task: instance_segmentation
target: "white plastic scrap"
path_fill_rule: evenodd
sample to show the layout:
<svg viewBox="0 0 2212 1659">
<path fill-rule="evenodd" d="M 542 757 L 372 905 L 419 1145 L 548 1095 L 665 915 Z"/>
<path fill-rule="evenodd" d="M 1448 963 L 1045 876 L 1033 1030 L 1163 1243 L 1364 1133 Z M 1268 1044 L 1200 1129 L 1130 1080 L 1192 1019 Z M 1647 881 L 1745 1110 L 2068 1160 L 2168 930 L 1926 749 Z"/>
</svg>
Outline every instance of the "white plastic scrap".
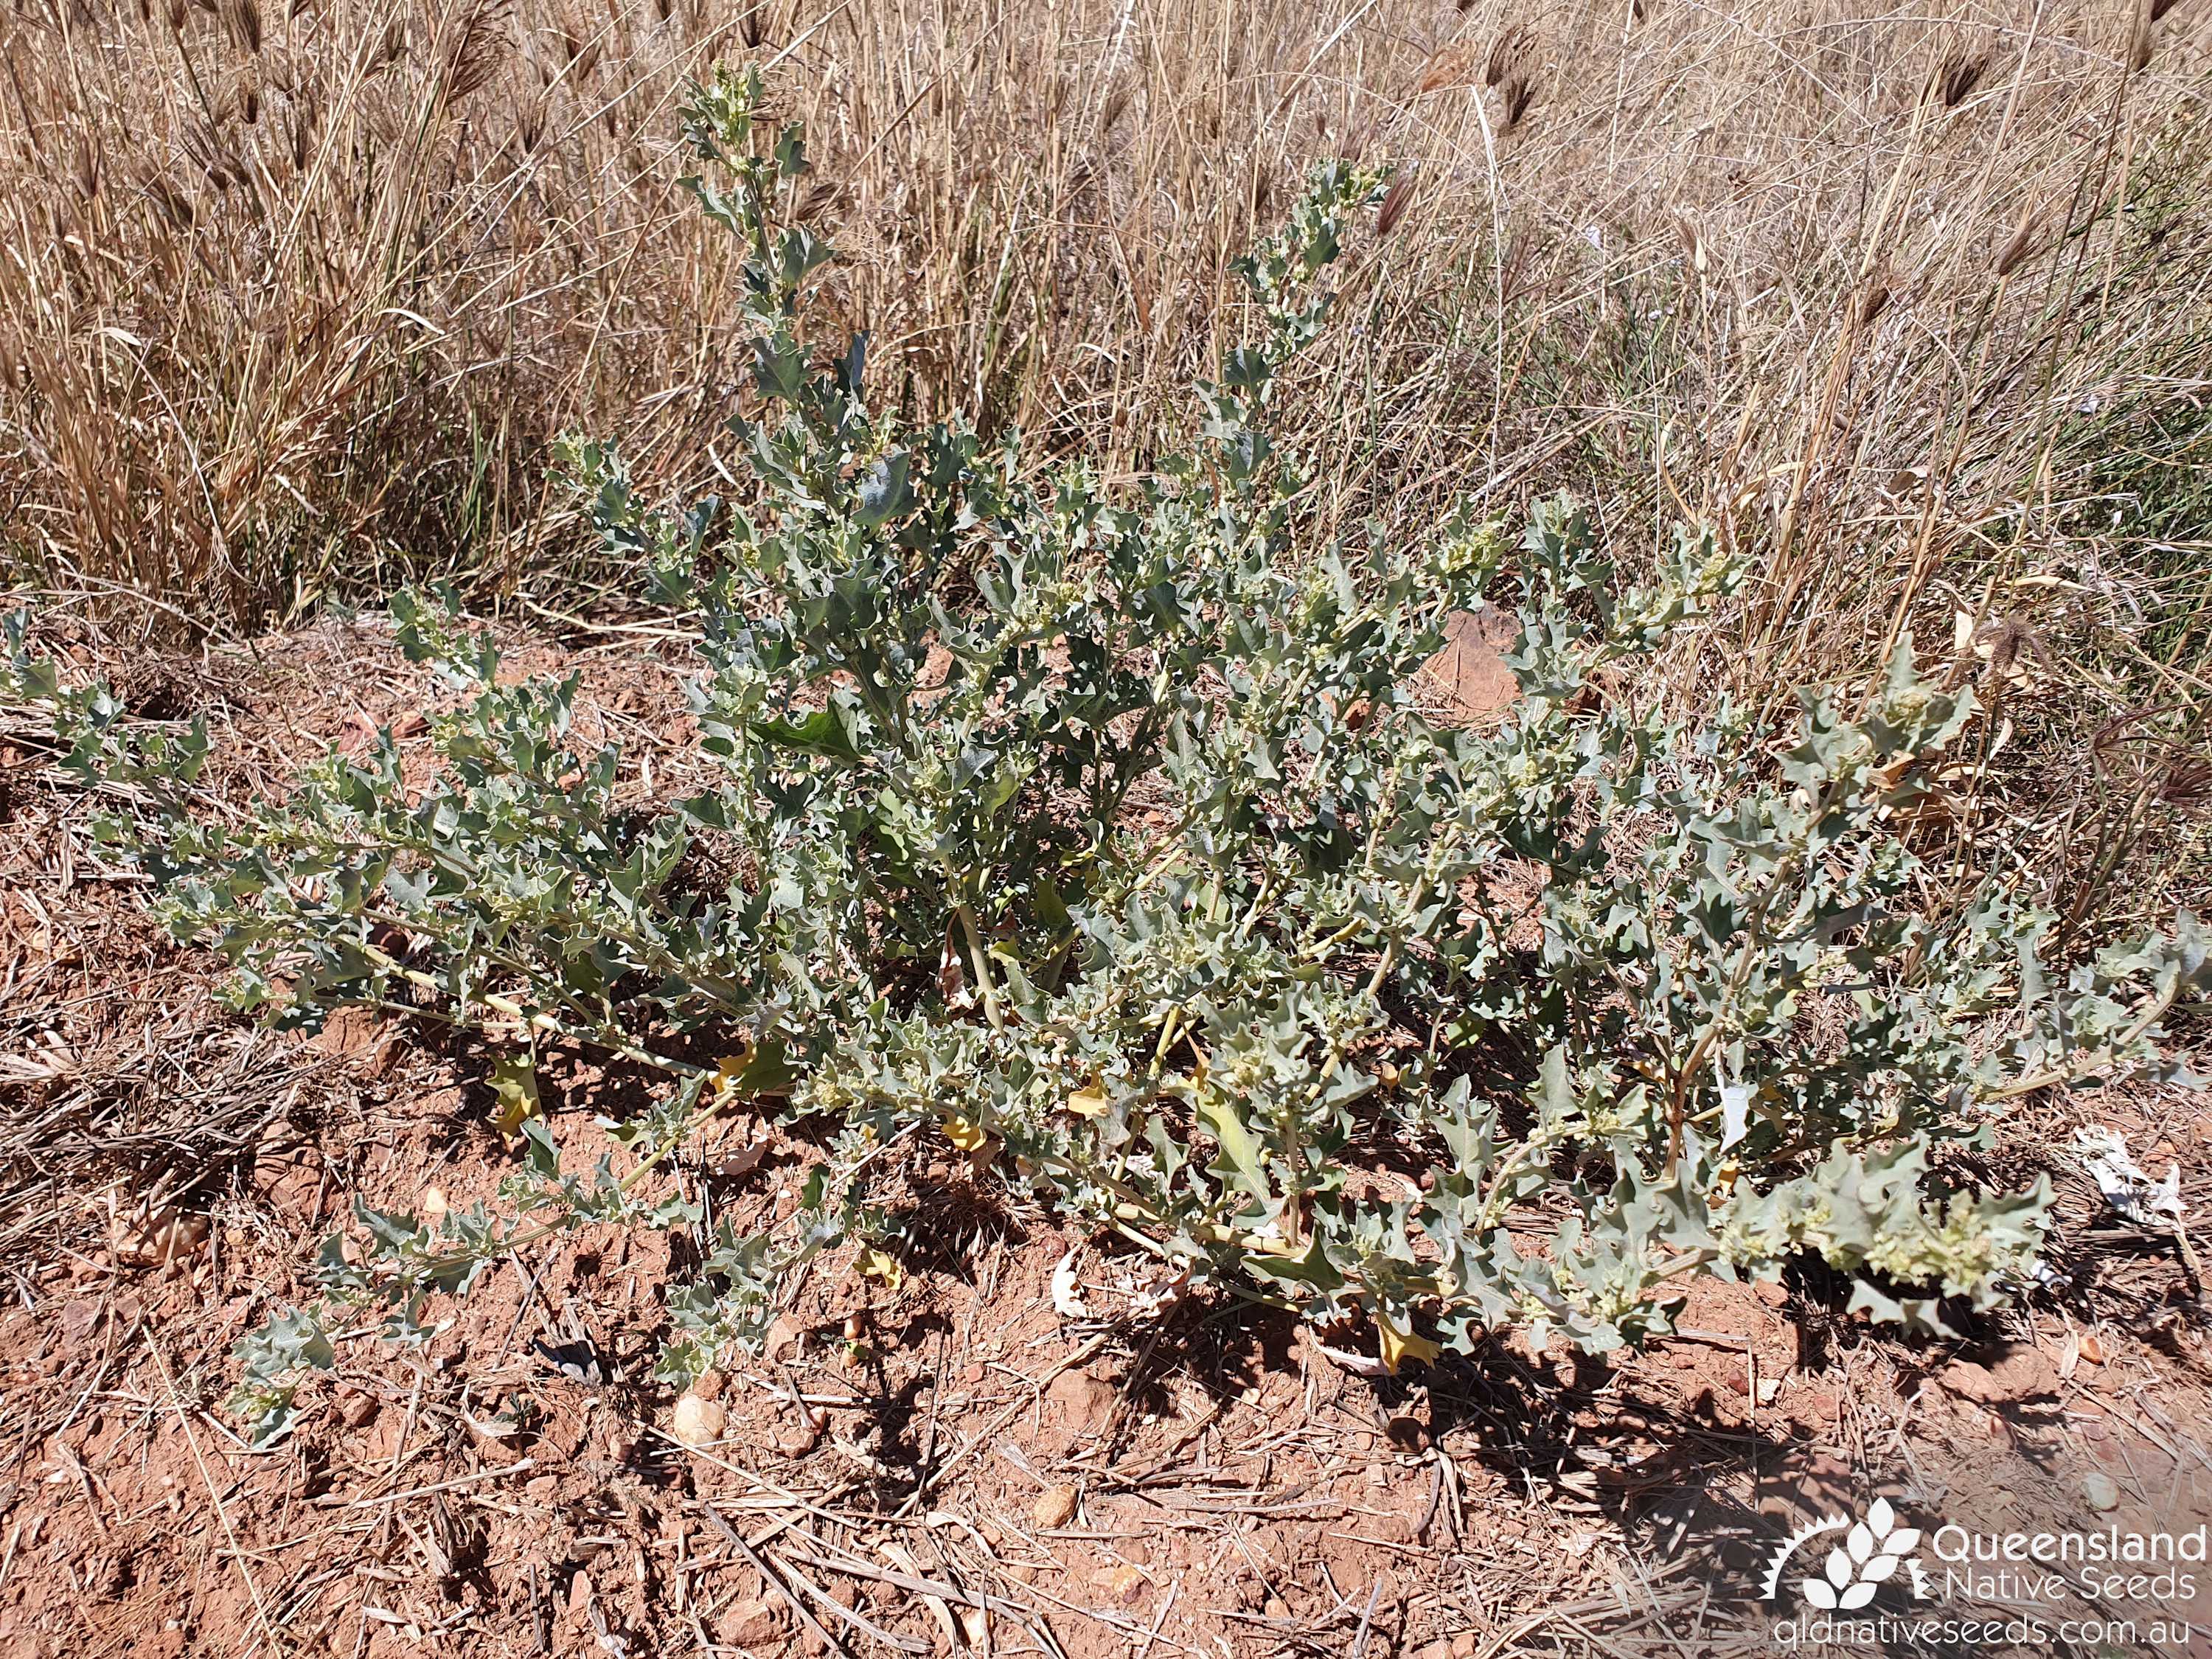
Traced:
<svg viewBox="0 0 2212 1659">
<path fill-rule="evenodd" d="M 1723 1116 L 1722 1150 L 1726 1151 L 1742 1139 L 1747 1131 L 1752 1092 L 1748 1086 L 1738 1084 L 1723 1086 L 1719 1091 Z"/>
<path fill-rule="evenodd" d="M 2178 1162 L 2172 1164 L 2162 1182 L 2156 1182 L 2135 1162 L 2118 1132 L 2100 1126 L 2075 1131 L 2075 1149 L 2107 1203 L 2123 1218 L 2139 1225 L 2151 1225 L 2154 1215 L 2164 1215 L 2178 1228 L 2182 1211 L 2179 1189 L 2181 1174 Z"/>
<path fill-rule="evenodd" d="M 1080 1319 L 1089 1317 L 1089 1310 L 1078 1291 L 1075 1265 L 1077 1250 L 1072 1248 L 1060 1260 L 1054 1271 L 1051 1280 L 1051 1298 L 1055 1312 L 1064 1318 Z"/>
</svg>

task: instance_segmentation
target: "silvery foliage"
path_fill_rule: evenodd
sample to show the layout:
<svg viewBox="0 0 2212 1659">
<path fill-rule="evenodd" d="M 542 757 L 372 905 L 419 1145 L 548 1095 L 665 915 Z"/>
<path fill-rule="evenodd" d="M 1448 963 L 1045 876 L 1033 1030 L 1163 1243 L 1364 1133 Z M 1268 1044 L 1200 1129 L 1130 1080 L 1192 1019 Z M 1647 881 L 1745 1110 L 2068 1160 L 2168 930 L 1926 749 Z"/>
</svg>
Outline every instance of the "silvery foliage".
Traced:
<svg viewBox="0 0 2212 1659">
<path fill-rule="evenodd" d="M 823 245 L 782 216 L 805 161 L 796 128 L 756 149 L 759 81 L 723 74 L 696 92 L 685 124 L 706 176 L 686 182 L 742 245 L 759 420 L 736 422 L 758 501 L 650 511 L 611 449 L 579 441 L 568 453 L 604 534 L 698 624 L 693 702 L 712 787 L 642 811 L 617 803 L 625 756 L 572 740 L 575 678 L 513 682 L 449 607 L 404 595 L 392 607 L 403 641 L 458 691 L 429 726 L 439 770 L 410 787 L 389 732 L 358 759 L 331 753 L 277 797 L 228 817 L 191 791 L 206 741 L 137 729 L 104 690 L 69 691 L 15 639 L 14 696 L 56 704 L 71 768 L 122 801 L 104 831 L 155 876 L 163 919 L 232 961 L 237 1000 L 296 1025 L 364 1002 L 505 1034 L 552 1033 L 669 1075 L 660 1103 L 611 1129 L 629 1170 L 567 1174 L 543 1120 L 530 1119 L 501 1203 L 440 1220 L 360 1211 L 355 1243 L 325 1245 L 322 1307 L 288 1312 L 246 1344 L 240 1404 L 264 1442 L 285 1431 L 301 1369 L 330 1364 L 329 1320 L 380 1307 L 390 1334 L 420 1337 L 432 1292 L 460 1292 L 502 1254 L 585 1220 L 699 1228 L 694 1206 L 638 1194 L 708 1111 L 736 1101 L 839 1124 L 793 1218 L 759 1237 L 712 1232 L 699 1278 L 672 1296 L 665 1374 L 681 1380 L 764 1328 L 793 1264 L 842 1237 L 890 1230 L 870 1183 L 893 1150 L 940 1133 L 1067 1217 L 1340 1328 L 1370 1321 L 1389 1366 L 1516 1325 L 1601 1352 L 1668 1328 L 1670 1281 L 1688 1272 L 1770 1278 L 1805 1252 L 1856 1278 L 1854 1305 L 1926 1328 L 1945 1297 L 1987 1307 L 2029 1267 L 2049 1194 L 1971 1191 L 1942 1179 L 1938 1159 L 2013 1094 L 2157 1064 L 2164 1011 L 2209 981 L 2197 925 L 2052 975 L 2038 964 L 2051 918 L 1994 886 L 1958 915 L 1923 914 L 1928 877 L 1896 825 L 1972 701 L 1920 675 L 1907 648 L 1857 697 L 1806 694 L 1792 734 L 1776 739 L 1730 709 L 1686 727 L 1640 687 L 1639 664 L 1739 580 L 1708 537 L 1680 534 L 1648 585 L 1623 586 L 1571 503 L 1546 503 L 1517 539 L 1461 514 L 1419 547 L 1300 548 L 1298 466 L 1270 430 L 1284 368 L 1322 325 L 1341 224 L 1378 195 L 1379 173 L 1323 166 L 1283 231 L 1242 264 L 1264 327 L 1196 392 L 1203 421 L 1192 448 L 1118 493 L 1079 459 L 1040 467 L 1017 435 L 991 446 L 957 422 L 917 428 L 863 399 L 864 339 L 819 367 L 799 329 Z M 1437 724 L 1417 694 L 1449 617 L 1501 598 L 1519 613 L 1516 703 L 1492 732 Z"/>
</svg>

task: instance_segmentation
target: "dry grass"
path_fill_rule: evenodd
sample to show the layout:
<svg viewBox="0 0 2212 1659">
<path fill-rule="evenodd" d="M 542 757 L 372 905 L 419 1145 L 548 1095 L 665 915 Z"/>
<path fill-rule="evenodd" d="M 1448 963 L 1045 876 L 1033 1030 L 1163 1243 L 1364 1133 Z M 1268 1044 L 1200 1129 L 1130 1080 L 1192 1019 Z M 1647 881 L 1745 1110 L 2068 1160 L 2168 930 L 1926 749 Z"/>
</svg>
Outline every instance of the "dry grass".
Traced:
<svg viewBox="0 0 2212 1659">
<path fill-rule="evenodd" d="M 817 213 L 838 241 L 837 305 L 874 331 L 880 395 L 1028 427 L 1139 471 L 1236 320 L 1229 264 L 1320 157 L 1349 153 L 1404 164 L 1384 233 L 1358 246 L 1342 337 L 1305 370 L 1291 418 L 1322 469 L 1310 507 L 1321 532 L 1392 535 L 1470 488 L 1508 512 L 1536 489 L 1575 487 L 1630 546 L 1680 515 L 1710 520 L 1761 564 L 1738 632 L 1697 678 L 1755 696 L 1869 662 L 1910 625 L 2006 705 L 1982 737 L 2021 831 L 1988 804 L 1990 767 L 1951 781 L 1961 845 L 2001 830 L 2101 891 L 2142 841 L 2190 817 L 2205 696 L 2206 505 L 2212 502 L 2212 118 L 2202 98 L 2212 1 L 2033 0 L 1912 12 L 1842 0 L 1629 0 L 1607 11 L 1465 4 L 919 0 L 529 0 L 493 4 L 151 0 L 152 11 L 49 0 L 8 15 L 0 189 L 0 463 L 9 553 L 28 586 L 137 599 L 142 617 L 253 625 L 425 573 L 568 605 L 625 576 L 594 569 L 543 475 L 546 440 L 573 424 L 618 434 L 648 477 L 701 480 L 736 381 L 726 262 L 678 189 L 673 107 L 684 76 L 714 58 L 775 58 L 779 95 L 813 127 Z"/>
</svg>

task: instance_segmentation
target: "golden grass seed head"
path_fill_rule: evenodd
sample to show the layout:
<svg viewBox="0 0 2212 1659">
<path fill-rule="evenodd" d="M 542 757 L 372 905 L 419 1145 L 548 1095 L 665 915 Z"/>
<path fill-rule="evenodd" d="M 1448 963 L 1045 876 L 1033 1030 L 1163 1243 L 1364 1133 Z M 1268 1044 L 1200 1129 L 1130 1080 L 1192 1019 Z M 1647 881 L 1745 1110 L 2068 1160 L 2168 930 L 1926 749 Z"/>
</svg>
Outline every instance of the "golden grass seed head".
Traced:
<svg viewBox="0 0 2212 1659">
<path fill-rule="evenodd" d="M 2014 228 L 2000 248 L 1992 263 L 1993 273 L 2000 278 L 2007 277 L 2023 263 L 2033 249 L 2039 215 L 2032 200 L 2023 210 Z"/>
<path fill-rule="evenodd" d="M 1517 71 L 1508 76 L 1498 89 L 1502 108 L 1502 128 L 1510 131 L 1518 125 L 1535 100 L 1535 85 L 1529 74 Z"/>
<path fill-rule="evenodd" d="M 75 173 L 73 181 L 82 199 L 88 204 L 99 195 L 101 179 L 100 158 L 89 134 L 80 132 L 76 142 Z"/>
<path fill-rule="evenodd" d="M 511 45 L 509 9 L 503 0 L 483 0 L 463 12 L 452 30 L 449 46 L 441 57 L 441 73 L 445 100 L 456 103 L 465 100 L 489 83 L 506 59 Z"/>
<path fill-rule="evenodd" d="M 1127 82 L 1117 82 L 1109 91 L 1101 106 L 1097 131 L 1102 137 L 1110 133 L 1130 106 L 1132 96 L 1131 88 Z"/>
<path fill-rule="evenodd" d="M 222 0 L 217 14 L 233 43 L 248 54 L 257 54 L 262 50 L 263 38 L 262 17 L 258 0 Z"/>
<path fill-rule="evenodd" d="M 1467 42 L 1446 48 L 1435 54 L 1425 67 L 1418 84 L 1418 90 L 1424 94 L 1466 83 L 1479 52 L 1474 42 Z"/>
<path fill-rule="evenodd" d="M 1988 70 L 1989 58 L 1986 53 L 1970 52 L 1960 47 L 1948 54 L 1939 67 L 1933 81 L 1933 89 L 1945 109 L 1955 109 L 1971 95 Z"/>
<path fill-rule="evenodd" d="M 1503 30 L 1493 41 L 1486 58 L 1482 81 L 1486 87 L 1498 87 L 1522 65 L 1530 54 L 1534 46 L 1533 38 L 1524 26 L 1516 23 Z"/>
<path fill-rule="evenodd" d="M 1412 202 L 1413 195 L 1413 174 L 1410 167 L 1401 171 L 1392 181 L 1385 193 L 1377 216 L 1376 227 L 1378 235 L 1388 236 L 1396 228 Z"/>
</svg>

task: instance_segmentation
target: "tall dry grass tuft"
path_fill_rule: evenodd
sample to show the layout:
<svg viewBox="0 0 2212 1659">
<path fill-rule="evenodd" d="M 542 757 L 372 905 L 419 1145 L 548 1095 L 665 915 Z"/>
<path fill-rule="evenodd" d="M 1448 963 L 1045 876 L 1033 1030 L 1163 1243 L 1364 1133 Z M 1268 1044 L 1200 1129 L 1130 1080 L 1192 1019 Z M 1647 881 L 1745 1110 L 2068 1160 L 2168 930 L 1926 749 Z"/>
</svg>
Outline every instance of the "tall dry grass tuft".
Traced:
<svg viewBox="0 0 2212 1659">
<path fill-rule="evenodd" d="M 647 446 L 699 453 L 711 422 L 704 398 L 669 392 L 672 373 L 698 380 L 719 300 L 718 265 L 693 229 L 663 152 L 673 90 L 714 38 L 694 19 L 599 15 L 565 50 L 546 18 L 483 0 L 429 6 L 297 5 L 264 14 L 258 0 L 222 0 L 210 9 L 64 7 L 6 15 L 9 96 L 0 101 L 5 252 L 0 258 L 0 471 L 13 501 L 9 550 L 44 585 L 100 592 L 120 589 L 204 622 L 261 622 L 294 611 L 333 584 L 373 588 L 410 571 L 511 572 L 543 536 L 543 447 L 561 425 L 618 411 Z"/>
<path fill-rule="evenodd" d="M 2001 704 L 1976 763 L 1941 793 L 1956 836 L 2012 836 L 2026 860 L 2094 880 L 2115 838 L 2151 845 L 2196 796 L 2165 774 L 2203 750 L 2212 384 L 2212 119 L 2203 102 L 2212 0 L 1958 0 L 1918 14 L 1854 0 L 1633 0 L 1594 11 L 1486 0 L 1214 6 L 1188 0 L 219 0 L 216 8 L 57 0 L 7 13 L 0 133 L 8 246 L 0 259 L 0 462 L 13 557 L 41 586 L 134 594 L 201 621 L 257 622 L 405 574 L 454 573 L 492 591 L 599 584 L 542 477 L 546 439 L 571 424 L 617 434 L 649 480 L 703 477 L 742 371 L 729 350 L 730 270 L 677 189 L 672 105 L 683 78 L 715 58 L 773 58 L 777 94 L 811 124 L 818 174 L 810 208 L 836 230 L 835 302 L 873 334 L 880 395 L 1039 429 L 1138 473 L 1235 325 L 1232 260 L 1324 155 L 1395 160 L 1411 169 L 1347 282 L 1351 330 L 1300 371 L 1297 436 L 1324 465 L 1307 506 L 1321 534 L 1387 535 L 1468 489 L 1506 510 L 1538 489 L 1573 486 L 1629 544 L 1684 514 L 1712 520 L 1761 572 L 1729 648 L 1683 672 L 1749 696 L 1873 662 L 1908 629 Z M 2015 805 L 2039 789 L 2123 803 L 2075 814 Z M 2045 656 L 1987 648 L 2008 627 L 2048 642 Z"/>
</svg>

